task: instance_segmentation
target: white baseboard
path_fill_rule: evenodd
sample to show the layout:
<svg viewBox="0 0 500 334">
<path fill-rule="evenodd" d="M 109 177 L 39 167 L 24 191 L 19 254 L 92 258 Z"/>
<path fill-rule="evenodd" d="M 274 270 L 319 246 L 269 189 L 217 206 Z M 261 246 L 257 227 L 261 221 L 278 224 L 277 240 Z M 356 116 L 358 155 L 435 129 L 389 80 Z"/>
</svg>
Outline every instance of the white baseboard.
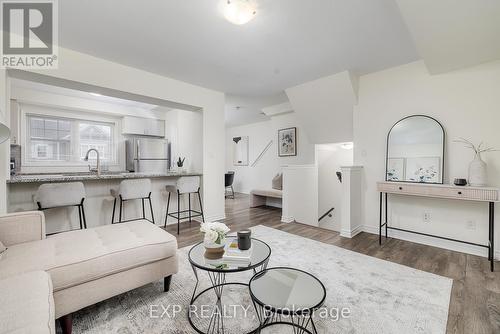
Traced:
<svg viewBox="0 0 500 334">
<path fill-rule="evenodd" d="M 488 252 L 486 248 L 479 247 L 473 245 L 463 244 L 451 241 L 435 238 L 411 233 L 400 231 L 388 230 L 388 237 L 394 238 L 417 243 L 450 250 L 474 255 L 483 257 L 487 257 Z M 369 233 L 379 235 L 379 226 L 373 226 L 363 225 L 363 231 Z M 500 251 L 496 250 L 494 255 L 496 260 L 500 260 Z M 385 233 L 382 234 L 385 236 Z"/>
<path fill-rule="evenodd" d="M 226 219 L 226 218 L 225 214 L 220 214 L 222 215 L 217 215 L 205 216 L 205 221 L 207 222 L 211 222 L 218 221 Z"/>
<path fill-rule="evenodd" d="M 358 226 L 352 230 L 341 229 L 343 230 L 340 231 L 340 236 L 348 238 L 351 238 L 362 232 L 364 230 L 362 225 Z"/>
<path fill-rule="evenodd" d="M 294 217 L 290 216 L 282 216 L 281 218 L 281 222 L 286 223 L 290 223 L 295 221 Z"/>
</svg>

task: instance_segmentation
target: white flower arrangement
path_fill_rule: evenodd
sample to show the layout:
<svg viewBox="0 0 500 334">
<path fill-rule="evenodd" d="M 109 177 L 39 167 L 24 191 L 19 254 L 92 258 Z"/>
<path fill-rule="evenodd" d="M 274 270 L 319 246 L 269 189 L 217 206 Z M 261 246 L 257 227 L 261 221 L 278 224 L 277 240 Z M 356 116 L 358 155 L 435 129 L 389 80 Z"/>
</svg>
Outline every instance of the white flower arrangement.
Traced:
<svg viewBox="0 0 500 334">
<path fill-rule="evenodd" d="M 225 239 L 226 235 L 230 230 L 225 224 L 218 222 L 213 222 L 209 223 L 202 223 L 200 229 L 201 232 L 205 234 L 205 243 L 214 244 L 218 244 L 222 245 Z"/>
</svg>

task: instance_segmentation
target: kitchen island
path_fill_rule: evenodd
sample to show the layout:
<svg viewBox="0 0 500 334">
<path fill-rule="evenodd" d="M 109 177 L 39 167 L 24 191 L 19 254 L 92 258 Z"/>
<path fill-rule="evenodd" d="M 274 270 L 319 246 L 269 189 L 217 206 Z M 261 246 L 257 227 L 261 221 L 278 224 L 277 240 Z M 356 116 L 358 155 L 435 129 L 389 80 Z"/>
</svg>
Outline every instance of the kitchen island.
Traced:
<svg viewBox="0 0 500 334">
<path fill-rule="evenodd" d="M 40 184 L 58 182 L 84 182 L 86 197 L 84 204 L 88 227 L 110 224 L 111 220 L 114 199 L 110 193 L 110 189 L 118 189 L 121 180 L 126 179 L 150 178 L 152 186 L 152 202 L 156 224 L 163 226 L 166 212 L 167 194 L 165 186 L 175 183 L 178 178 L 184 176 L 202 176 L 202 173 L 171 172 L 159 173 L 102 172 L 100 176 L 94 173 L 61 173 L 39 174 L 21 174 L 12 176 L 7 182 L 8 190 L 8 212 L 28 211 L 37 209 L 33 198 Z M 47 233 L 52 233 L 60 231 L 79 228 L 78 209 L 74 208 L 58 208 L 45 211 Z M 131 219 L 142 216 L 142 207 L 141 200 L 129 201 L 124 206 L 124 220 Z M 176 196 L 171 196 L 170 211 L 177 210 Z M 187 196 L 180 201 L 182 209 L 188 206 Z M 199 209 L 196 205 L 198 201 L 191 201 L 195 210 Z M 175 219 L 169 218 L 168 224 L 176 223 Z"/>
</svg>

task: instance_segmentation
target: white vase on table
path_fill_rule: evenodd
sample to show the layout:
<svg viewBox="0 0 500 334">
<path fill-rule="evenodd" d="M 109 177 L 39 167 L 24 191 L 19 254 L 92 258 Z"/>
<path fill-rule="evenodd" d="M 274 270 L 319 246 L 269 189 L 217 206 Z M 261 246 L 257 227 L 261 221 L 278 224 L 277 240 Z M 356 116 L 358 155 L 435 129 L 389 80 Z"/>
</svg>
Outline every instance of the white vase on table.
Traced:
<svg viewBox="0 0 500 334">
<path fill-rule="evenodd" d="M 474 160 L 470 163 L 469 168 L 469 185 L 472 186 L 482 187 L 487 185 L 487 165 L 482 159 L 480 153 L 477 153 L 474 158 Z"/>
</svg>

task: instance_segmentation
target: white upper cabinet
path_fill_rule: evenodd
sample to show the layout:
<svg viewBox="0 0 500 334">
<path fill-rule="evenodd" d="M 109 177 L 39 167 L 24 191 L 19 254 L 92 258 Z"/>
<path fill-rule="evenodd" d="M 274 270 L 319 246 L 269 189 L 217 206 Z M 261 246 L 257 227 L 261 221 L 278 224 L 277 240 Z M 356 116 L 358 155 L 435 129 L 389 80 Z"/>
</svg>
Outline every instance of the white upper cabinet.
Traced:
<svg viewBox="0 0 500 334">
<path fill-rule="evenodd" d="M 134 117 L 130 116 L 125 116 L 122 120 L 122 134 L 129 135 L 140 135 L 144 136 L 165 137 L 165 121 L 163 120 L 151 119 Z"/>
</svg>

